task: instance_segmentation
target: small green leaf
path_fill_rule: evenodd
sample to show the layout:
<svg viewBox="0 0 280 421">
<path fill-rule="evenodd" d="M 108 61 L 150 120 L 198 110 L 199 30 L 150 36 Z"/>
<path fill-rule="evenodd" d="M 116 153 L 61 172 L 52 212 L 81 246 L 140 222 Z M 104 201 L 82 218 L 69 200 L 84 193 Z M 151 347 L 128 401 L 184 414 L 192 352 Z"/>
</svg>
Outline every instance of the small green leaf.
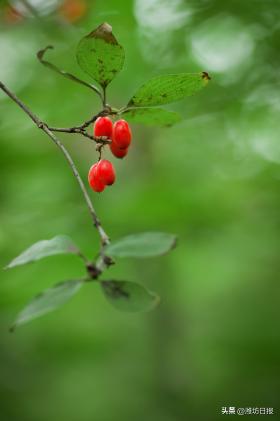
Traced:
<svg viewBox="0 0 280 421">
<path fill-rule="evenodd" d="M 76 55 L 78 63 L 82 70 L 84 71 L 99 83 L 105 88 L 123 67 L 125 56 L 124 49 L 118 42 L 112 33 L 112 27 L 107 23 L 102 23 L 99 27 L 83 38 L 81 40 L 78 45 Z"/>
<path fill-rule="evenodd" d="M 206 72 L 200 73 L 187 73 L 164 75 L 153 78 L 140 87 L 139 89 L 129 102 L 127 107 L 137 106 L 141 107 L 150 106 L 154 106 L 166 104 L 180 100 L 187 96 L 193 95 L 207 85 L 210 78 Z"/>
<path fill-rule="evenodd" d="M 67 302 L 72 296 L 78 292 L 84 282 L 80 280 L 69 280 L 57 284 L 53 287 L 44 291 L 35 297 L 19 314 L 14 324 L 11 329 L 12 331 L 18 326 L 26 323 L 30 321 L 54 310 L 58 308 Z"/>
<path fill-rule="evenodd" d="M 60 254 L 74 254 L 81 255 L 79 250 L 69 237 L 61 235 L 53 238 L 54 239 L 40 241 L 34 244 L 29 248 L 10 262 L 6 267 L 6 269 L 12 268 L 21 265 L 36 261 L 48 256 Z"/>
<path fill-rule="evenodd" d="M 176 246 L 176 236 L 172 234 L 165 233 L 159 232 L 146 232 L 138 234 L 130 235 L 110 244 L 111 245 L 107 246 L 105 251 L 109 256 L 116 257 L 134 257 L 139 258 L 152 257 L 164 254 Z"/>
<path fill-rule="evenodd" d="M 158 108 L 135 108 L 124 112 L 125 117 L 129 122 L 136 123 L 144 124 L 150 126 L 171 126 L 177 123 L 182 120 L 182 117 L 177 113 L 169 111 L 164 109 Z"/>
<path fill-rule="evenodd" d="M 101 284 L 104 294 L 108 301 L 117 309 L 121 311 L 132 312 L 143 312 L 152 310 L 160 301 L 158 296 L 154 293 L 148 290 L 140 284 L 132 282 L 111 280 L 109 281 L 102 281 Z"/>
</svg>

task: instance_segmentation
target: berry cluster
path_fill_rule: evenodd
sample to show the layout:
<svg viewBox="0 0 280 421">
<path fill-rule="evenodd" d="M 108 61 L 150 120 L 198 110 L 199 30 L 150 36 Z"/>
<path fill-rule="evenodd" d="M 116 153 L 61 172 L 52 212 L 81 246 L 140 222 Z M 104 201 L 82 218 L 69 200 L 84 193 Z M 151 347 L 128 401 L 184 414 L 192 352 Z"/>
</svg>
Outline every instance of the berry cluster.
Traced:
<svg viewBox="0 0 280 421">
<path fill-rule="evenodd" d="M 132 134 L 128 123 L 124 120 L 119 120 L 113 124 L 109 117 L 99 117 L 94 124 L 94 137 L 99 138 L 104 137 L 111 140 L 110 148 L 113 155 L 118 158 L 122 158 L 126 156 L 132 139 Z M 89 186 L 96 192 L 102 192 L 107 185 L 112 185 L 115 180 L 115 171 L 111 162 L 107 160 L 101 159 L 90 168 L 88 176 Z"/>
</svg>

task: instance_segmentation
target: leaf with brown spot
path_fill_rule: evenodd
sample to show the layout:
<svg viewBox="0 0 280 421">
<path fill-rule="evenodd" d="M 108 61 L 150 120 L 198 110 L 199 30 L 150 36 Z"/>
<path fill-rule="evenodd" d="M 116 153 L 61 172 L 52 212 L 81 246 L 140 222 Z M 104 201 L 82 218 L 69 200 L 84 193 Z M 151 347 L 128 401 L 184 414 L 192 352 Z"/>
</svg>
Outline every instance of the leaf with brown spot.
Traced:
<svg viewBox="0 0 280 421">
<path fill-rule="evenodd" d="M 101 286 L 104 294 L 108 301 L 117 309 L 121 311 L 130 312 L 143 312 L 152 310 L 160 301 L 158 296 L 154 293 L 148 290 L 143 286 L 139 284 L 134 282 L 110 280 L 111 281 L 102 281 Z"/>
<path fill-rule="evenodd" d="M 98 82 L 101 86 L 106 87 L 114 78 L 119 71 L 122 70 L 124 63 L 125 55 L 123 47 L 119 44 L 112 32 L 112 27 L 106 23 L 102 23 L 99 27 L 83 38 L 81 40 L 78 45 L 76 55 L 78 63 L 81 68 L 85 72 Z"/>
<path fill-rule="evenodd" d="M 143 107 L 156 106 L 171 103 L 182 99 L 187 96 L 193 95 L 205 87 L 210 79 L 210 77 L 205 71 L 200 73 L 183 73 L 158 76 L 151 79 L 141 86 L 129 102 L 127 107 Z"/>
</svg>

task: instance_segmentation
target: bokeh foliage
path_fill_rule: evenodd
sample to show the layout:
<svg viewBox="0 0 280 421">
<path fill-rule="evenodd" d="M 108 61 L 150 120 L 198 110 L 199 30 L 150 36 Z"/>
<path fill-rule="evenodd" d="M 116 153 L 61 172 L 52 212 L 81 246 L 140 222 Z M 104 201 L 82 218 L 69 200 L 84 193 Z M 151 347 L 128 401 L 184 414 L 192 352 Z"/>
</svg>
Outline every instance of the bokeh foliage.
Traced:
<svg viewBox="0 0 280 421">
<path fill-rule="evenodd" d="M 158 0 L 88 2 L 87 14 L 74 25 L 60 20 L 55 13 L 12 25 L 2 20 L 0 41 L 1 55 L 0 76 L 40 117 L 53 125 L 67 126 L 82 122 L 98 109 L 98 101 L 94 94 L 54 74 L 36 61 L 35 52 L 53 43 L 52 61 L 82 77 L 73 53 L 79 39 L 103 21 L 109 21 L 126 53 L 125 68 L 111 84 L 108 99 L 116 107 L 124 105 L 144 81 L 158 74 L 209 71 L 213 79 L 206 90 L 171 107 L 186 118 L 173 128 L 153 129 L 134 125 L 134 141 L 130 156 L 124 161 L 116 162 L 118 182 L 100 196 L 92 195 L 104 226 L 114 239 L 132 232 L 153 230 L 174 232 L 179 235 L 178 247 L 173 254 L 151 261 L 122 261 L 110 269 L 111 276 L 135 280 L 158 292 L 163 300 L 157 310 L 146 315 L 130 315 L 119 313 L 108 305 L 98 288 L 86 288 L 61 310 L 31 324 L 11 335 L 8 330 L 14 316 L 30 297 L 59 280 L 81 276 L 83 269 L 77 257 L 59 256 L 1 274 L 1 419 L 12 421 L 88 421 L 96 418 L 101 421 L 125 420 L 217 420 L 222 406 L 270 406 L 279 409 L 279 355 L 280 341 L 278 331 L 279 305 L 279 174 L 280 152 L 279 141 L 278 46 L 279 0 L 224 1 L 204 0 L 193 2 Z M 71 236 L 91 257 L 98 251 L 98 241 L 75 181 L 62 157 L 51 143 L 13 103 L 0 94 L 1 180 L 1 223 L 0 234 L 2 267 L 33 242 L 62 233 Z M 82 138 L 61 135 L 62 139 L 72 152 L 85 179 L 89 167 L 97 156 L 93 146 Z"/>
</svg>

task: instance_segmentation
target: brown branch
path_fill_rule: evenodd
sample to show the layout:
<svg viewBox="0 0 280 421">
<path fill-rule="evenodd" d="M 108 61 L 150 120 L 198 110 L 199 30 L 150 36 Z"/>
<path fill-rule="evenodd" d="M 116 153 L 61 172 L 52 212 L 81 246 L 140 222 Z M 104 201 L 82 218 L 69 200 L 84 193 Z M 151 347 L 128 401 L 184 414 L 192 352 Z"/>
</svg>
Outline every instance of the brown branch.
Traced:
<svg viewBox="0 0 280 421">
<path fill-rule="evenodd" d="M 57 128 L 53 127 L 53 128 L 48 127 L 53 131 L 69 133 L 78 133 L 84 136 L 96 141 L 98 143 L 102 143 L 102 140 L 103 141 L 107 140 L 105 138 L 101 139 L 101 142 L 99 138 L 94 137 L 88 134 L 85 130 L 89 125 L 95 122 L 98 118 L 102 116 L 116 115 L 120 114 L 118 110 L 112 110 L 107 104 L 106 107 L 101 111 L 79 126 L 75 126 L 67 128 Z M 104 142 L 107 143 L 111 143 L 109 142 Z"/>
<path fill-rule="evenodd" d="M 90 119 L 86 121 L 80 126 L 77 127 L 83 130 L 89 126 L 91 124 L 96 121 L 98 117 L 105 116 L 110 116 L 108 115 L 114 116 L 112 115 L 117 115 L 118 113 L 117 111 L 112 109 L 111 107 L 106 104 L 104 105 L 104 109 L 96 115 L 94 116 Z"/>
<path fill-rule="evenodd" d="M 37 127 L 43 130 L 52 140 L 61 151 L 65 157 L 67 161 L 70 166 L 73 173 L 78 182 L 79 186 L 81 190 L 92 218 L 93 223 L 97 230 L 99 234 L 101 241 L 102 246 L 101 251 L 102 253 L 103 247 L 109 243 L 109 238 L 102 226 L 97 215 L 87 191 L 80 175 L 75 165 L 71 156 L 67 150 L 61 142 L 55 135 L 46 123 L 42 122 L 17 96 L 13 93 L 0 81 L 0 89 L 6 93 L 31 119 L 35 123 Z"/>
<path fill-rule="evenodd" d="M 81 129 L 80 127 L 62 128 L 52 127 L 48 126 L 51 131 L 54 132 L 62 132 L 70 134 L 80 134 L 85 137 L 91 140 L 92 140 L 98 144 L 106 145 L 111 143 L 111 139 L 107 138 L 109 137 L 102 136 L 98 137 L 90 135 L 89 133 L 84 130 L 86 129 Z"/>
</svg>

